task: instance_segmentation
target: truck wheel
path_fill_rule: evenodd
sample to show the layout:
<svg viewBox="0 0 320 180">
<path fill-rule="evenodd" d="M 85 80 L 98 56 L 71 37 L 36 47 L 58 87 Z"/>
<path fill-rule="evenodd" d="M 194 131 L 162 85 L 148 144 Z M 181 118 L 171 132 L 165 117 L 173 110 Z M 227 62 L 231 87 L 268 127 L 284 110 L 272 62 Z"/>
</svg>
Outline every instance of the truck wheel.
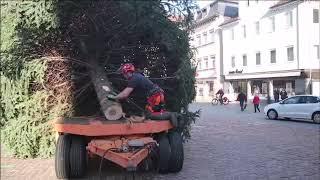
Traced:
<svg viewBox="0 0 320 180">
<path fill-rule="evenodd" d="M 59 135 L 57 142 L 56 148 L 55 159 L 55 167 L 56 177 L 59 179 L 64 179 L 69 178 L 70 172 L 70 164 L 69 166 L 70 158 L 69 154 L 70 152 L 70 147 L 71 143 L 70 136 L 66 135 Z"/>
<path fill-rule="evenodd" d="M 70 177 L 75 178 L 80 178 L 84 176 L 86 171 L 87 165 L 87 155 L 85 139 L 83 137 L 79 136 L 72 136 L 71 140 L 70 157 Z"/>
<path fill-rule="evenodd" d="M 179 133 L 175 132 L 172 132 L 168 135 L 171 148 L 171 154 L 169 162 L 169 171 L 175 173 L 181 171 L 182 167 L 183 167 L 184 157 L 183 142 L 182 137 Z"/>
<path fill-rule="evenodd" d="M 158 163 L 159 173 L 168 173 L 169 165 L 169 161 L 171 154 L 171 150 L 169 141 L 167 135 L 162 135 L 164 136 L 161 136 L 158 143 L 159 143 L 159 158 Z"/>
</svg>

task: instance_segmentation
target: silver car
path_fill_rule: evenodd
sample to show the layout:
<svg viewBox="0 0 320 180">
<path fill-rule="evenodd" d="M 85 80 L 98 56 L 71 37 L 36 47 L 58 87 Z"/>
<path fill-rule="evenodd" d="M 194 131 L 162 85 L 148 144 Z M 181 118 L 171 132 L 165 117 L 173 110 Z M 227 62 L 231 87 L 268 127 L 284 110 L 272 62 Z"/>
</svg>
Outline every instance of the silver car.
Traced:
<svg viewBox="0 0 320 180">
<path fill-rule="evenodd" d="M 264 108 L 264 114 L 270 119 L 286 118 L 289 119 L 308 119 L 312 120 L 317 123 L 320 123 L 320 97 L 309 95 L 298 95 L 286 99 L 277 103 L 270 104 L 268 105 Z"/>
</svg>

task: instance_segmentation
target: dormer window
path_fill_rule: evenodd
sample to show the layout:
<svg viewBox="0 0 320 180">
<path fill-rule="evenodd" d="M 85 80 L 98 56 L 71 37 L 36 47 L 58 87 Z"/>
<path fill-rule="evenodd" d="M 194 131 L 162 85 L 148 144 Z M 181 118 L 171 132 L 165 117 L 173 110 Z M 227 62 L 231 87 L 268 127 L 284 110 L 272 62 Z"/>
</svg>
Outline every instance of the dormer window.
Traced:
<svg viewBox="0 0 320 180">
<path fill-rule="evenodd" d="M 201 19 L 202 18 L 202 14 L 201 11 L 197 11 L 197 20 Z"/>
<path fill-rule="evenodd" d="M 202 10 L 202 17 L 205 17 L 207 14 L 207 9 L 206 8 Z"/>
</svg>

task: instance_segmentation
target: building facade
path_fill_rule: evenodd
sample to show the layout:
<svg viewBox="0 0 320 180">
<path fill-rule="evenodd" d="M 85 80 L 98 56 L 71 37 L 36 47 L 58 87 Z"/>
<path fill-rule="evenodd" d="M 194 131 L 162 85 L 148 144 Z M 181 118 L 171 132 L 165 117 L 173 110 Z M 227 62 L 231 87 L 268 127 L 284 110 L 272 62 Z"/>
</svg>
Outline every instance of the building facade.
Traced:
<svg viewBox="0 0 320 180">
<path fill-rule="evenodd" d="M 223 61 L 222 74 L 223 87 L 225 92 L 231 100 L 235 100 L 238 93 L 242 91 L 246 93 L 250 100 L 256 92 L 263 98 L 273 98 L 273 92 L 277 89 L 283 89 L 287 91 L 288 95 L 303 94 L 312 94 L 320 96 L 320 72 L 319 43 L 319 7 L 320 3 L 316 1 L 299 1 L 292 0 L 266 1 L 256 0 L 254 1 L 239 1 L 239 16 L 234 18 L 228 19 L 220 24 L 222 44 L 220 46 Z"/>
<path fill-rule="evenodd" d="M 212 100 L 212 98 L 219 88 L 223 88 L 223 78 L 222 61 L 223 59 L 221 46 L 222 42 L 222 38 L 221 31 L 219 25 L 228 19 L 232 17 L 236 17 L 238 13 L 237 7 L 238 3 L 222 0 L 216 0 L 209 5 L 202 9 L 197 12 L 196 16 L 196 21 L 193 29 L 194 31 L 191 38 L 192 39 L 191 44 L 195 49 L 195 66 L 197 67 L 196 76 L 196 92 L 197 90 L 196 101 L 199 102 L 208 102 Z"/>
</svg>

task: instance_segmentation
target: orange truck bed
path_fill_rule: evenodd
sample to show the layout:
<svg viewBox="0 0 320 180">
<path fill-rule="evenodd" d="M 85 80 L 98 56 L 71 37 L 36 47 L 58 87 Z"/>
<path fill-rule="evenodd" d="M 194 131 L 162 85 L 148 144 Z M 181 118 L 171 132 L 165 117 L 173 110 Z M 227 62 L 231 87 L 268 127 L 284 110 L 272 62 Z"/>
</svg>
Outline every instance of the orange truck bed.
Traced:
<svg viewBox="0 0 320 180">
<path fill-rule="evenodd" d="M 163 132 L 173 128 L 173 127 L 169 120 L 145 120 L 142 122 L 131 122 L 127 119 L 112 121 L 105 120 L 103 117 L 74 117 L 70 118 L 61 118 L 55 121 L 55 125 L 54 126 L 55 130 L 59 133 L 65 133 L 86 136 L 122 136 L 129 135 L 146 134 L 150 134 Z"/>
</svg>

